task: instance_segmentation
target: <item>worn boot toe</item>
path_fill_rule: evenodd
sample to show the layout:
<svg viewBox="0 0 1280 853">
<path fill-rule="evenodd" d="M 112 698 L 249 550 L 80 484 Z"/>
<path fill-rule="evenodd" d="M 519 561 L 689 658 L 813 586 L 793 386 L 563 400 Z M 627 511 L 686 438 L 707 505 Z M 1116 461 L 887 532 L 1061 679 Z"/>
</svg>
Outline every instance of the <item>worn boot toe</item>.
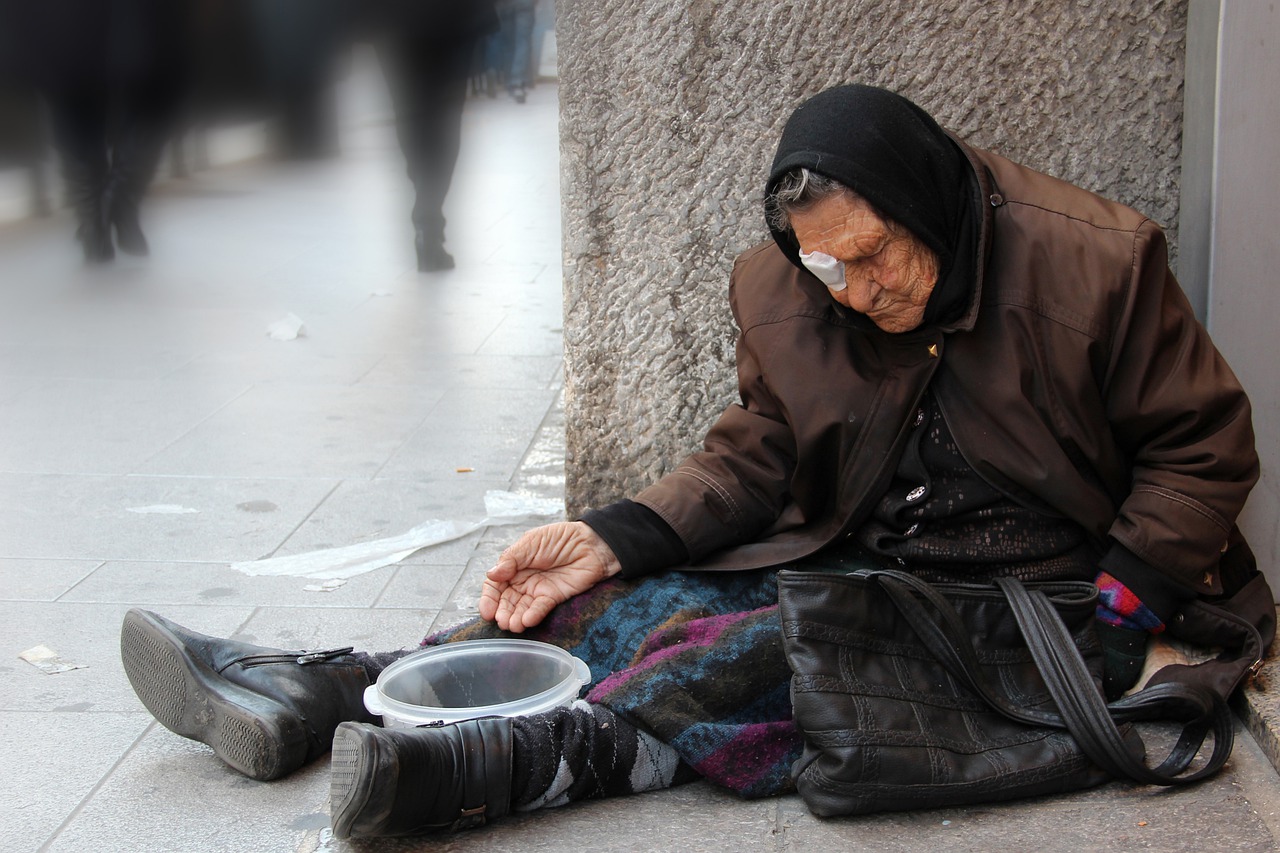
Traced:
<svg viewBox="0 0 1280 853">
<path fill-rule="evenodd" d="M 475 828 L 509 813 L 511 805 L 512 749 L 512 724 L 509 718 L 487 718 L 437 728 L 383 729 L 366 724 L 344 723 L 336 729 L 332 751 L 331 808 L 333 833 L 336 838 L 401 836 Z"/>
</svg>

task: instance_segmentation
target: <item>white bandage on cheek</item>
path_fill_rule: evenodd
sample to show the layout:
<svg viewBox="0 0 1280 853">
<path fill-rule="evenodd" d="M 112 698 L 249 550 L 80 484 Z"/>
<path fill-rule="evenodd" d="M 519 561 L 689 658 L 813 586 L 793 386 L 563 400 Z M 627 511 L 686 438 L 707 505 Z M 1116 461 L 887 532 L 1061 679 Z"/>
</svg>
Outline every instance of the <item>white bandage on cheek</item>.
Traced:
<svg viewBox="0 0 1280 853">
<path fill-rule="evenodd" d="M 837 260 L 833 257 L 820 252 L 807 253 L 802 250 L 799 254 L 802 264 L 832 291 L 836 292 L 846 289 L 844 263 Z"/>
</svg>

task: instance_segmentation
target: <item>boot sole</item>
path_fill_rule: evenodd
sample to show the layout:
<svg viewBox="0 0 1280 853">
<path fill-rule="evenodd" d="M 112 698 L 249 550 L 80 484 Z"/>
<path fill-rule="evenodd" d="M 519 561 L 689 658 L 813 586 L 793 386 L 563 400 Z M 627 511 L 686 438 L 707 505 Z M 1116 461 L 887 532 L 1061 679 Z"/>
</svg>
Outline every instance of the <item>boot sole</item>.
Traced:
<svg viewBox="0 0 1280 853">
<path fill-rule="evenodd" d="M 225 679 L 207 665 L 189 655 L 181 640 L 142 611 L 132 610 L 126 615 L 121 632 L 121 655 L 126 674 L 136 694 L 155 719 L 175 734 L 204 743 L 212 748 L 219 759 L 247 777 L 263 781 L 277 778 L 301 766 L 307 749 L 302 722 L 282 706 Z"/>
<path fill-rule="evenodd" d="M 366 809 L 373 793 L 380 747 L 376 736 L 356 724 L 342 723 L 336 731 L 331 751 L 331 778 L 330 801 L 332 834 L 336 839 L 350 839 L 356 821 Z"/>
</svg>

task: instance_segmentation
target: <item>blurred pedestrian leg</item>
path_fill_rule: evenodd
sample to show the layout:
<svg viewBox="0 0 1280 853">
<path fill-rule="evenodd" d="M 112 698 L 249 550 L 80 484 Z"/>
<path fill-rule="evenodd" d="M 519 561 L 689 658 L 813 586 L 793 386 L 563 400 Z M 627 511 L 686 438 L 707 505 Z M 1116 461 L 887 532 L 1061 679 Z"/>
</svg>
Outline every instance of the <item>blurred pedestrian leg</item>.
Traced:
<svg viewBox="0 0 1280 853">
<path fill-rule="evenodd" d="M 418 269 L 424 273 L 454 268 L 454 258 L 444 249 L 446 225 L 443 208 L 460 150 L 462 116 L 475 46 L 496 22 L 490 2 L 440 2 L 430 3 L 390 2 L 376 42 L 393 102 L 398 136 L 416 196 L 412 213 Z"/>
<path fill-rule="evenodd" d="M 531 83 L 531 58 L 532 36 L 534 25 L 536 0 L 504 0 L 499 7 L 502 27 L 504 34 L 509 40 L 507 75 L 507 84 L 508 90 L 517 103 L 525 103 L 526 91 Z"/>
<path fill-rule="evenodd" d="M 5 5 L 3 25 L 19 34 L 25 72 L 47 101 L 54 145 L 61 159 L 68 195 L 77 217 L 77 233 L 87 263 L 100 263 L 114 259 L 113 228 L 121 250 L 146 255 L 148 248 L 137 213 L 172 127 L 185 86 L 188 3 L 183 0 L 45 0 L 39 3 Z"/>
<path fill-rule="evenodd" d="M 273 144 L 277 154 L 290 159 L 308 159 L 335 156 L 338 151 L 334 82 L 340 76 L 343 57 L 348 47 L 355 14 L 346 0 L 250 0 L 247 4 L 248 19 L 259 53 L 262 78 L 258 82 L 263 88 L 273 121 Z"/>
<path fill-rule="evenodd" d="M 444 202 L 450 187 L 461 144 L 461 118 L 465 102 L 471 50 L 419 50 L 411 39 L 397 38 L 382 44 L 382 58 L 393 101 L 398 136 L 415 192 L 415 200 L 411 216 L 414 227 L 419 271 L 432 271 L 453 268 L 453 259 L 444 249 L 445 231 Z"/>
<path fill-rule="evenodd" d="M 60 157 L 68 201 L 74 210 L 77 221 L 76 237 L 81 243 L 85 261 L 89 263 L 101 263 L 114 259 L 114 253 L 109 212 L 103 201 L 110 166 L 106 130 L 107 122 L 106 95 L 104 91 L 59 89 L 47 92 L 54 143 Z"/>
</svg>

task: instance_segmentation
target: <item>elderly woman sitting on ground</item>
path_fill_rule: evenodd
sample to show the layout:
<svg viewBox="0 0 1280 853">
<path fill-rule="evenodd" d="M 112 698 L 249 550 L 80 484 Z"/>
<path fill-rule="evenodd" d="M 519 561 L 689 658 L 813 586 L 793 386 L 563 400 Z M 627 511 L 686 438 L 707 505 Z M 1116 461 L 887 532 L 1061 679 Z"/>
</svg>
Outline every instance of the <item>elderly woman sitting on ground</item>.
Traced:
<svg viewBox="0 0 1280 853">
<path fill-rule="evenodd" d="M 589 663 L 595 681 L 582 701 L 548 713 L 418 729 L 381 729 L 360 703 L 362 689 L 403 652 L 368 654 L 342 649 L 304 655 L 209 638 L 142 611 L 129 612 L 121 650 L 132 685 L 148 709 L 171 731 L 208 743 L 225 763 L 257 780 L 279 777 L 332 749 L 332 821 L 337 837 L 400 835 L 475 826 L 508 813 L 707 779 L 749 798 L 785 792 L 803 740 L 793 723 L 777 613 L 776 571 L 784 565 L 841 572 L 870 564 L 904 569 L 931 580 L 1087 580 L 1099 585 L 1108 694 L 1119 694 L 1138 677 L 1150 633 L 1177 629 L 1182 608 L 1204 596 L 1225 602 L 1247 622 L 1264 626 L 1273 602 L 1233 524 L 1258 474 L 1248 400 L 1196 319 L 1169 270 L 1160 227 L 1128 208 L 962 143 L 904 97 L 864 85 L 826 90 L 799 107 L 787 122 L 766 187 L 766 219 L 773 239 L 738 258 L 731 283 L 740 394 L 706 436 L 704 449 L 634 498 L 528 532 L 504 552 L 485 580 L 477 620 L 427 639 L 427 645 L 510 632 L 560 645 Z"/>
</svg>

